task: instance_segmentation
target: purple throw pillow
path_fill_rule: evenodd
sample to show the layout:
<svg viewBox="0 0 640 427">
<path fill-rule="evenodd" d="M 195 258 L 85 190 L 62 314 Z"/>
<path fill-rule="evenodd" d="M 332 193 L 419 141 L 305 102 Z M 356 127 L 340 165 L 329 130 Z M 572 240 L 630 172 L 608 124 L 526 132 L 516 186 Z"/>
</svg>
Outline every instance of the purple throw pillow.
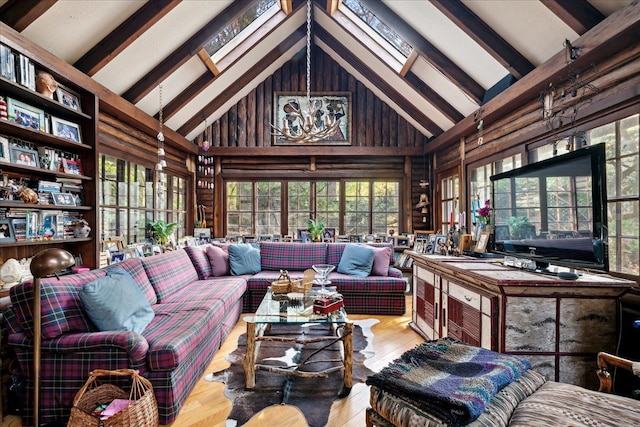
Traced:
<svg viewBox="0 0 640 427">
<path fill-rule="evenodd" d="M 382 276 L 388 276 L 388 272 L 390 264 L 391 258 L 391 247 L 374 247 L 375 254 L 374 259 L 371 275 Z"/>
<path fill-rule="evenodd" d="M 215 245 L 211 245 L 207 248 L 206 252 L 210 262 L 212 271 L 212 276 L 216 277 L 221 276 L 225 276 L 229 275 L 229 256 L 227 250 Z"/>
</svg>

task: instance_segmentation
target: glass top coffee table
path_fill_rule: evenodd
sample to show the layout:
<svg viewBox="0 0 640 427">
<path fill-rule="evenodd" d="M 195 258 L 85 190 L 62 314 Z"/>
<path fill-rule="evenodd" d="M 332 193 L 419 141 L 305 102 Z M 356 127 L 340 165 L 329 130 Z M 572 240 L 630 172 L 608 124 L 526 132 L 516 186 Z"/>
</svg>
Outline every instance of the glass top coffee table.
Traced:
<svg viewBox="0 0 640 427">
<path fill-rule="evenodd" d="M 243 365 L 245 376 L 245 389 L 253 389 L 256 385 L 255 376 L 256 370 L 264 370 L 283 375 L 290 375 L 309 378 L 326 377 L 332 373 L 340 370 L 344 371 L 344 384 L 339 397 L 348 395 L 353 385 L 353 323 L 349 320 L 343 307 L 329 314 L 313 314 L 313 303 L 317 295 L 317 290 L 313 290 L 305 294 L 282 294 L 274 295 L 269 287 L 255 315 L 243 318 L 246 322 L 247 334 L 246 352 Z M 319 350 L 315 351 L 297 364 L 283 367 L 261 364 L 258 355 L 260 344 L 265 341 L 289 342 L 302 345 L 321 342 L 326 344 Z M 300 325 L 309 323 L 326 325 L 327 334 L 320 336 L 315 335 L 311 338 L 273 335 L 269 334 L 273 325 Z M 321 371 L 307 370 L 321 354 L 323 349 L 329 348 L 335 343 L 341 343 L 341 362 Z"/>
</svg>

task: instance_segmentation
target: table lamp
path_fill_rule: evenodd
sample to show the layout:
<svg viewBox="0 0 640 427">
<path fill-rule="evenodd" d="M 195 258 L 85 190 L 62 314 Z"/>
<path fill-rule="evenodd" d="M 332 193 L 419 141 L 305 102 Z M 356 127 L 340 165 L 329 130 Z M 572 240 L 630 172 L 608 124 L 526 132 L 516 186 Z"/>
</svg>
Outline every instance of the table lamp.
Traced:
<svg viewBox="0 0 640 427">
<path fill-rule="evenodd" d="M 34 426 L 39 427 L 40 403 L 40 378 L 41 356 L 41 301 L 40 296 L 41 292 L 40 288 L 41 278 L 53 275 L 61 271 L 70 267 L 75 264 L 75 260 L 73 256 L 65 250 L 58 248 L 50 248 L 40 252 L 33 257 L 30 264 L 30 270 L 34 278 L 33 283 L 33 320 L 34 324 L 33 329 L 34 347 L 33 351 L 34 393 L 33 409 L 34 413 Z"/>
</svg>

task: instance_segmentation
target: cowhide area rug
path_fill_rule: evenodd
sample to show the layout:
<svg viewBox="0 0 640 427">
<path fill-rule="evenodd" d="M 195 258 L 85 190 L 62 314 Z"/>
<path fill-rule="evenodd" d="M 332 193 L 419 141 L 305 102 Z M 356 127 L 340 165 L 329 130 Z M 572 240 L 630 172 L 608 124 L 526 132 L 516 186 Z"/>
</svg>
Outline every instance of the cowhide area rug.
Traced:
<svg viewBox="0 0 640 427">
<path fill-rule="evenodd" d="M 244 358 L 246 345 L 246 333 L 239 337 L 238 348 L 226 357 L 231 364 L 230 368 L 206 376 L 205 380 L 225 383 L 225 396 L 231 400 L 233 407 L 226 423 L 227 427 L 244 425 L 251 417 L 267 407 L 284 403 L 297 407 L 304 415 L 310 427 L 321 427 L 326 425 L 333 401 L 338 399 L 343 386 L 343 372 L 339 371 L 329 374 L 328 378 L 304 378 L 279 374 L 261 370 L 256 371 L 256 387 L 251 390 L 246 390 L 242 363 Z M 365 381 L 368 375 L 374 374 L 364 364 L 364 360 L 373 356 L 373 335 L 370 328 L 379 321 L 375 319 L 354 320 L 353 353 L 353 377 L 354 383 Z M 308 354 L 327 343 L 314 343 L 301 346 L 291 343 L 267 341 L 261 343 L 257 360 L 264 364 L 272 364 L 276 366 L 287 366 L 305 358 Z M 304 333 L 307 338 L 317 334 L 326 335 L 329 326 L 309 323 L 304 325 L 273 325 L 269 335 L 299 335 Z M 323 370 L 329 366 L 325 360 L 340 359 L 340 348 L 341 344 L 337 343 L 313 356 L 312 360 L 319 361 L 310 365 L 314 370 Z M 312 369 L 305 366 L 305 370 Z"/>
</svg>

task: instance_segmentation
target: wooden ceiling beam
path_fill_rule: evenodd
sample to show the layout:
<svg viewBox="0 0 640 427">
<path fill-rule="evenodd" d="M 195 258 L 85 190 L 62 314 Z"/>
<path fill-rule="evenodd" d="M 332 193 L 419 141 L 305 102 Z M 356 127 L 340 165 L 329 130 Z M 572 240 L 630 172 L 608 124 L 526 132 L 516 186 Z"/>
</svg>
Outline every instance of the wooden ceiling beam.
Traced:
<svg viewBox="0 0 640 427">
<path fill-rule="evenodd" d="M 482 47 L 497 61 L 509 71 L 514 76 L 519 79 L 534 69 L 535 66 L 488 25 L 459 0 L 431 0 L 431 4 L 439 10 L 471 38 Z"/>
<path fill-rule="evenodd" d="M 226 158 L 231 157 L 258 158 L 263 156 L 288 157 L 301 155 L 301 145 L 293 146 L 246 147 L 211 147 L 207 153 L 208 155 L 221 156 Z M 368 146 L 336 146 L 322 145 L 304 144 L 304 155 L 324 157 L 329 156 L 372 156 L 372 147 Z M 422 155 L 423 148 L 421 147 L 375 147 L 375 155 L 383 157 L 410 156 L 415 156 Z"/>
<path fill-rule="evenodd" d="M 115 29 L 81 57 L 79 60 L 75 62 L 74 66 L 91 77 L 104 67 L 120 53 L 128 47 L 139 37 L 179 4 L 182 0 L 156 0 L 145 4 Z"/>
<path fill-rule="evenodd" d="M 206 24 L 190 38 L 174 51 L 161 61 L 148 73 L 129 88 L 122 96 L 130 102 L 135 104 L 139 101 L 156 87 L 171 74 L 195 55 L 215 36 L 246 10 L 253 2 L 249 0 L 239 0 L 232 3 L 228 7 Z"/>
<path fill-rule="evenodd" d="M 640 38 L 640 2 L 636 1 L 611 15 L 572 43 L 574 47 L 579 48 L 580 55 L 570 64 L 570 69 L 579 70 L 593 66 L 624 49 L 637 43 Z M 489 123 L 509 114 L 537 98 L 550 82 L 566 80 L 569 68 L 567 64 L 565 51 L 562 50 L 484 105 L 483 110 L 483 119 L 485 123 Z M 425 145 L 425 154 L 429 154 L 462 138 L 474 131 L 477 124 L 470 115 Z"/>
<path fill-rule="evenodd" d="M 427 130 L 434 135 L 438 135 L 442 133 L 443 129 L 435 123 L 401 93 L 385 80 L 381 77 L 366 64 L 325 29 L 323 27 L 317 26 L 315 30 L 315 34 L 336 52 L 340 57 L 357 70 L 372 84 L 381 91 L 404 111 Z"/>
<path fill-rule="evenodd" d="M 478 104 L 481 104 L 485 91 L 483 87 L 432 44 L 381 1 L 377 0 L 360 0 L 361 3 L 406 40 L 416 50 L 427 60 L 431 63 L 450 80 L 455 84 Z"/>
<path fill-rule="evenodd" d="M 305 23 L 259 60 L 249 69 L 245 71 L 228 87 L 220 93 L 211 101 L 196 113 L 177 129 L 178 133 L 184 136 L 200 125 L 205 118 L 210 116 L 235 95 L 272 64 L 285 52 L 295 45 L 297 42 L 306 37 L 306 23 Z"/>
<path fill-rule="evenodd" d="M 542 3 L 566 24 L 572 28 L 577 34 L 582 35 L 602 21 L 607 17 L 603 14 L 586 0 L 541 0 Z"/>
<path fill-rule="evenodd" d="M 0 9 L 0 21 L 11 27 L 17 31 L 21 32 L 42 15 L 58 1 L 56 0 L 8 0 Z"/>
</svg>

